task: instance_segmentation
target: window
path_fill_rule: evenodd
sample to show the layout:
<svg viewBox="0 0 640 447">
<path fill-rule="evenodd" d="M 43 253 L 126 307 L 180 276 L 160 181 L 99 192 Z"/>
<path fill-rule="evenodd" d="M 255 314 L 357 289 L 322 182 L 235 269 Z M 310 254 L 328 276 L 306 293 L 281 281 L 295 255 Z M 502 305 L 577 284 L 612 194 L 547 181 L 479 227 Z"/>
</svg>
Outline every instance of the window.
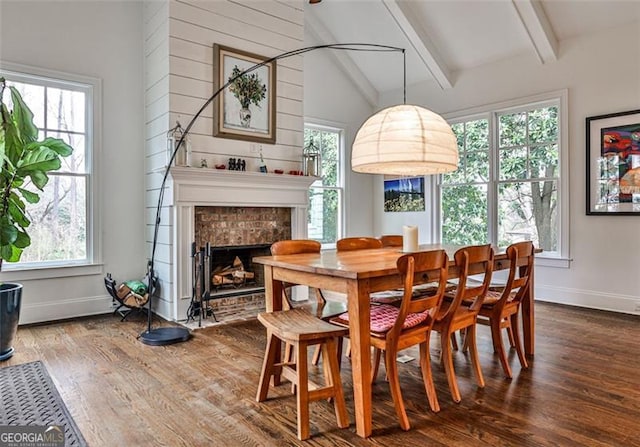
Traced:
<svg viewBox="0 0 640 447">
<path fill-rule="evenodd" d="M 94 123 L 93 118 L 94 96 L 100 81 L 55 73 L 16 67 L 15 71 L 4 71 L 8 64 L 4 64 L 0 74 L 7 79 L 7 84 L 17 88 L 34 115 L 34 122 L 39 130 L 40 138 L 52 137 L 62 139 L 74 148 L 73 154 L 62 159 L 62 169 L 50 173 L 48 182 L 40 196 L 40 201 L 27 207 L 27 213 L 31 221 L 29 232 L 32 243 L 23 253 L 19 263 L 4 263 L 3 269 L 9 270 L 14 269 L 66 266 L 91 263 L 96 253 L 95 243 L 92 239 L 92 172 Z M 35 190 L 35 186 L 27 184 L 25 188 Z"/>
<path fill-rule="evenodd" d="M 342 236 L 343 196 L 344 186 L 343 163 L 342 159 L 344 154 L 342 133 L 340 129 L 331 128 L 313 125 L 305 125 L 304 142 L 305 147 L 313 145 L 318 149 L 321 155 L 321 175 L 311 186 L 309 190 L 308 231 L 308 237 L 329 246 L 335 243 Z"/>
<path fill-rule="evenodd" d="M 480 244 L 489 242 L 503 248 L 511 243 L 523 240 L 531 240 L 549 256 L 567 258 L 567 206 L 561 207 L 562 199 L 568 196 L 563 163 L 567 149 L 562 137 L 567 134 L 563 130 L 562 112 L 566 94 L 518 106 L 498 107 L 488 111 L 451 119 L 453 130 L 457 137 L 459 150 L 459 166 L 457 171 L 443 175 L 439 182 L 440 200 L 441 232 L 442 243 L 455 244 Z"/>
</svg>

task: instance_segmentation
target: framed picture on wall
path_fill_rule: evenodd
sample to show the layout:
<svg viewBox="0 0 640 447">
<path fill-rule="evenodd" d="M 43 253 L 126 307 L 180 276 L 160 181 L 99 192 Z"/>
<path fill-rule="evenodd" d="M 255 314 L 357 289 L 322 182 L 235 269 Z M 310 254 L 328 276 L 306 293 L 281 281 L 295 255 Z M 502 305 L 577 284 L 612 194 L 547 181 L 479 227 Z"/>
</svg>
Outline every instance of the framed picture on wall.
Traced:
<svg viewBox="0 0 640 447">
<path fill-rule="evenodd" d="M 269 59 L 265 57 L 220 45 L 214 44 L 214 93 L 227 84 L 229 85 L 219 94 L 214 102 L 214 117 L 213 136 L 218 137 L 260 142 L 273 144 L 276 140 L 276 62 L 263 63 Z M 261 63 L 265 64 L 245 73 L 245 71 Z"/>
<path fill-rule="evenodd" d="M 629 111 L 589 117 L 586 118 L 586 194 L 587 198 L 586 215 L 640 215 L 640 110 Z"/>
<path fill-rule="evenodd" d="M 424 177 L 404 177 L 384 176 L 384 212 L 391 212 L 425 211 L 424 181 Z"/>
</svg>

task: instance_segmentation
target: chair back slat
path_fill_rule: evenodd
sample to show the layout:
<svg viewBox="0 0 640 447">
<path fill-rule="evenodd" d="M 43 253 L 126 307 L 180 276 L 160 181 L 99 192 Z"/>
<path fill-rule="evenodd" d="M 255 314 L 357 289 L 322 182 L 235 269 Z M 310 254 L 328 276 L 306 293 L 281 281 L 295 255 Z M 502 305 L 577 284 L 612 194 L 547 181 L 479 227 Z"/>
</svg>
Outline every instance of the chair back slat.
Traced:
<svg viewBox="0 0 640 447">
<path fill-rule="evenodd" d="M 336 242 L 336 251 L 346 251 L 378 248 L 382 248 L 382 243 L 379 239 L 371 237 L 350 237 L 346 238 L 342 238 Z"/>
<path fill-rule="evenodd" d="M 494 251 L 490 244 L 469 246 L 458 249 L 454 255 L 455 263 L 459 271 L 458 283 L 453 301 L 447 312 L 441 319 L 453 318 L 460 307 L 463 301 L 472 301 L 470 308 L 473 313 L 478 313 L 483 302 L 489 287 L 492 275 L 494 262 Z M 470 274 L 477 275 L 482 275 L 482 281 L 479 285 L 467 286 L 468 280 Z"/>
<path fill-rule="evenodd" d="M 272 255 L 283 255 L 307 253 L 320 253 L 321 245 L 318 241 L 306 239 L 296 239 L 292 240 L 286 240 L 278 241 L 272 244 L 270 250 Z"/>
<path fill-rule="evenodd" d="M 531 272 L 533 268 L 534 260 L 534 247 L 532 241 L 524 241 L 512 244 L 507 249 L 507 254 L 510 264 L 508 279 L 504 287 L 502 295 L 494 307 L 498 308 L 502 307 L 509 301 L 514 301 L 521 302 L 529 287 Z"/>
<path fill-rule="evenodd" d="M 381 242 L 383 247 L 402 247 L 403 245 L 403 236 L 401 235 L 383 235 L 379 238 Z"/>
<path fill-rule="evenodd" d="M 401 256 L 397 261 L 397 267 L 400 274 L 403 278 L 404 292 L 398 317 L 392 330 L 398 334 L 401 332 L 407 316 L 412 313 L 428 312 L 430 317 L 426 323 L 431 327 L 443 299 L 448 277 L 448 256 L 444 250 L 431 250 L 433 251 L 417 252 Z M 438 286 L 436 294 L 413 298 L 413 288 L 416 283 L 415 277 L 428 278 L 429 282 L 438 281 Z"/>
</svg>

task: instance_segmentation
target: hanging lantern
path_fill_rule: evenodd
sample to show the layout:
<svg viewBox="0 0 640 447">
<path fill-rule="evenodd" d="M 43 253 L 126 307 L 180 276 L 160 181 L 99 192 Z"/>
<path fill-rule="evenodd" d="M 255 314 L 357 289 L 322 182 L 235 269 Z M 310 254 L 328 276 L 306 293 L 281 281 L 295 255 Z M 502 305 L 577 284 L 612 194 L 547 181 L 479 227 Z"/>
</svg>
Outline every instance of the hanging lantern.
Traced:
<svg viewBox="0 0 640 447">
<path fill-rule="evenodd" d="M 184 133 L 184 130 L 178 121 L 176 121 L 176 126 L 167 132 L 167 141 L 166 164 L 168 166 L 172 156 Z M 191 165 L 191 147 L 188 135 L 184 140 L 181 146 L 175 156 L 172 166 L 186 167 Z"/>
<path fill-rule="evenodd" d="M 319 149 L 311 142 L 308 146 L 304 148 L 303 153 L 303 174 L 307 176 L 322 177 L 321 166 L 321 153 Z"/>
</svg>

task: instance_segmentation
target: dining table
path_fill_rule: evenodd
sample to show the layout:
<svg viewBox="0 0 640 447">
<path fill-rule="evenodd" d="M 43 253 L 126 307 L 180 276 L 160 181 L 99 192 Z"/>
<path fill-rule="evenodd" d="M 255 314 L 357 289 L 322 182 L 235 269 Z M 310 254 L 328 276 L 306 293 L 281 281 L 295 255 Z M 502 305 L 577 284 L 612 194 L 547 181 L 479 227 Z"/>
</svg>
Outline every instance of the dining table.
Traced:
<svg viewBox="0 0 640 447">
<path fill-rule="evenodd" d="M 401 247 L 384 247 L 384 248 L 347 251 L 323 250 L 319 253 L 311 253 L 254 257 L 253 262 L 264 266 L 265 303 L 267 313 L 283 309 L 282 291 L 286 284 L 302 285 L 345 294 L 349 316 L 349 336 L 351 347 L 351 363 L 354 399 L 356 432 L 359 436 L 366 438 L 372 434 L 372 399 L 370 337 L 370 293 L 402 288 L 403 284 L 396 266 L 397 259 L 404 254 Z M 522 313 L 523 335 L 525 353 L 530 357 L 534 355 L 534 317 L 533 276 L 521 307 Z M 456 278 L 459 274 L 453 258 L 454 252 L 463 246 L 440 244 L 427 244 L 418 246 L 420 251 L 444 249 L 449 257 L 449 278 Z M 496 250 L 494 258 L 494 271 L 507 269 L 511 266 L 504 250 Z"/>
</svg>

